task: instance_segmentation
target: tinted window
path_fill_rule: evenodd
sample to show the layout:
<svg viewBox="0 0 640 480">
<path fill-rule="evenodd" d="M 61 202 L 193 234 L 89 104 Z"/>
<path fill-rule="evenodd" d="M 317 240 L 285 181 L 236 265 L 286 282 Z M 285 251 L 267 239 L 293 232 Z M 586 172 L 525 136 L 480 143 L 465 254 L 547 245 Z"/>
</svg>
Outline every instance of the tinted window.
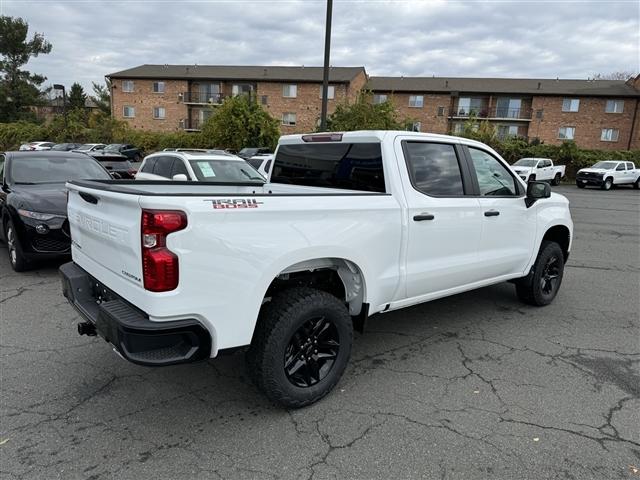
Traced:
<svg viewBox="0 0 640 480">
<path fill-rule="evenodd" d="M 507 168 L 493 156 L 483 151 L 472 148 L 468 148 L 479 184 L 480 194 L 484 196 L 493 196 L 518 195 L 518 191 L 514 179 Z"/>
<path fill-rule="evenodd" d="M 58 156 L 52 157 L 40 156 L 36 157 L 32 156 L 20 158 L 16 156 L 12 159 L 9 172 L 9 181 L 17 183 L 35 184 L 46 183 L 63 183 L 70 180 L 89 179 L 110 179 L 109 174 L 100 166 L 96 160 L 82 155 L 75 157 L 62 157 Z"/>
<path fill-rule="evenodd" d="M 173 164 L 173 166 L 171 174 L 171 178 L 173 178 L 173 176 L 178 174 L 182 174 L 186 175 L 187 179 L 190 179 L 190 176 L 183 161 L 179 159 L 176 159 Z"/>
<path fill-rule="evenodd" d="M 617 167 L 616 169 L 617 171 L 621 171 L 626 169 L 624 163 L 620 163 Z"/>
<path fill-rule="evenodd" d="M 155 166 L 153 172 L 155 174 L 167 178 L 171 178 L 171 174 L 173 162 L 174 161 L 173 157 L 157 157 Z"/>
<path fill-rule="evenodd" d="M 250 165 L 256 169 L 258 169 L 261 165 L 262 163 L 262 159 L 261 159 L 251 158 L 253 159 L 248 159 L 247 161 Z"/>
<path fill-rule="evenodd" d="M 3 155 L 0 155 L 0 184 L 1 182 L 2 184 L 5 159 Z"/>
<path fill-rule="evenodd" d="M 140 170 L 141 172 L 148 173 L 153 173 L 156 161 L 156 158 L 150 158 L 146 160 L 145 159 L 144 164 Z"/>
<path fill-rule="evenodd" d="M 268 160 L 264 168 L 264 169 L 267 174 L 269 173 L 272 162 L 272 160 Z"/>
<path fill-rule="evenodd" d="M 455 196 L 464 194 L 461 171 L 454 146 L 449 144 L 418 142 L 405 142 L 405 154 L 412 183 L 417 190 L 428 195 L 441 196 Z"/>
<path fill-rule="evenodd" d="M 285 183 L 309 186 L 377 192 L 385 192 L 385 186 L 380 143 L 308 143 L 307 144 L 281 145 L 274 161 L 272 181 L 276 183 Z"/>
<path fill-rule="evenodd" d="M 635 167 L 633 163 L 629 162 L 626 163 L 627 167 L 627 170 L 631 170 L 635 169 Z"/>
</svg>

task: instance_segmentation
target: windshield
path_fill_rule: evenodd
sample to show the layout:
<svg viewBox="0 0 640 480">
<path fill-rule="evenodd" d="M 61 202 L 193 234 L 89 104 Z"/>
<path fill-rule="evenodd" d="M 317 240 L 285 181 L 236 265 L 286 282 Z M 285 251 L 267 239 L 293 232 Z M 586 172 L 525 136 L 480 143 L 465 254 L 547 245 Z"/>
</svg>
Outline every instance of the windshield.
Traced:
<svg viewBox="0 0 640 480">
<path fill-rule="evenodd" d="M 119 149 L 121 145 L 119 144 L 109 144 L 103 149 L 106 151 L 119 151 Z"/>
<path fill-rule="evenodd" d="M 240 150 L 239 154 L 242 155 L 250 155 L 252 156 L 256 154 L 258 150 L 257 148 L 244 148 Z"/>
<path fill-rule="evenodd" d="M 613 169 L 617 166 L 617 162 L 609 161 L 599 161 L 590 168 L 607 169 L 605 170 Z"/>
<path fill-rule="evenodd" d="M 196 176 L 199 181 L 220 182 L 230 183 L 255 181 L 263 184 L 265 181 L 264 177 L 251 166 L 244 161 L 232 160 L 203 160 L 190 160 L 190 164 Z"/>
<path fill-rule="evenodd" d="M 516 166 L 533 167 L 537 165 L 538 160 L 534 159 L 520 159 L 513 165 Z"/>
<path fill-rule="evenodd" d="M 74 157 L 66 157 L 62 156 L 50 157 L 43 156 L 35 157 L 30 157 L 26 158 L 16 157 L 12 159 L 9 175 L 10 183 L 25 184 L 64 183 L 70 180 L 91 179 L 110 179 L 109 174 L 93 159 L 82 156 Z"/>
</svg>

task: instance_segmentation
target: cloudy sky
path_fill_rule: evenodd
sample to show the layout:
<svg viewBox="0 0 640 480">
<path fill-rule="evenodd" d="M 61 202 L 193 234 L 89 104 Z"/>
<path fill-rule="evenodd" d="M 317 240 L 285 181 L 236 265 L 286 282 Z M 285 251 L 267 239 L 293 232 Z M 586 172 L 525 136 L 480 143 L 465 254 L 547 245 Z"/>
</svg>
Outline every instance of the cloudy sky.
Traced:
<svg viewBox="0 0 640 480">
<path fill-rule="evenodd" d="M 365 66 L 369 75 L 442 76 L 485 76 L 586 78 L 592 74 L 619 71 L 640 72 L 640 0 L 574 1 L 551 0 L 525 1 L 360 0 L 334 0 L 331 64 L 338 66 Z M 122 0 L 0 0 L 0 12 L 5 15 L 22 17 L 28 21 L 31 30 L 43 33 L 53 46 L 51 54 L 33 59 L 28 65 L 32 71 L 46 75 L 49 83 L 70 84 L 76 80 L 88 88 L 93 80 L 101 82 L 106 74 L 145 63 L 194 64 L 323 65 L 325 0 L 218 1 L 214 0 Z"/>
</svg>

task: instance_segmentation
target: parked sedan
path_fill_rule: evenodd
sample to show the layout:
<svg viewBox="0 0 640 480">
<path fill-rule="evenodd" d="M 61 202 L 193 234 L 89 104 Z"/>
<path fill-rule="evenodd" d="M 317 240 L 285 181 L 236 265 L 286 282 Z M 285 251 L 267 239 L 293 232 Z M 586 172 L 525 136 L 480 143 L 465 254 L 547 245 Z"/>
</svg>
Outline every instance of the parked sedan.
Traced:
<svg viewBox="0 0 640 480">
<path fill-rule="evenodd" d="M 51 150 L 56 151 L 70 151 L 75 150 L 81 147 L 82 145 L 83 144 L 75 143 L 62 143 L 58 144 L 55 144 L 52 148 L 51 146 Z"/>
<path fill-rule="evenodd" d="M 118 153 L 125 156 L 130 160 L 137 162 L 142 161 L 143 156 L 140 149 L 130 144 L 121 144 L 116 143 L 112 144 L 108 144 L 104 149 L 105 152 L 114 153 Z"/>
<path fill-rule="evenodd" d="M 53 142 L 41 141 L 33 141 L 35 142 L 30 142 L 20 145 L 19 150 L 22 151 L 37 151 L 48 150 L 52 148 L 55 144 Z"/>
<path fill-rule="evenodd" d="M 87 153 L 98 150 L 102 150 L 107 146 L 106 144 L 96 143 L 86 143 L 75 149 L 72 151 Z"/>
<path fill-rule="evenodd" d="M 11 266 L 16 271 L 23 271 L 38 259 L 61 257 L 69 254 L 71 242 L 67 217 L 67 192 L 64 184 L 69 180 L 82 179 L 110 179 L 109 174 L 98 162 L 84 154 L 65 152 L 39 151 L 41 152 L 9 152 L 0 155 L 0 214 L 2 235 L 7 244 Z"/>
</svg>

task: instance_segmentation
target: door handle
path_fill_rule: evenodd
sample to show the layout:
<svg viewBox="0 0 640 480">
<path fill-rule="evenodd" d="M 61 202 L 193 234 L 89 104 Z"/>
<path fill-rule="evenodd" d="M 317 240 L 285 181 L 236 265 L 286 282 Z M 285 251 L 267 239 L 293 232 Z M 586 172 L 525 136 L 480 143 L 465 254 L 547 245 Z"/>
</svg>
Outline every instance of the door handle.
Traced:
<svg viewBox="0 0 640 480">
<path fill-rule="evenodd" d="M 84 200 L 89 203 L 91 203 L 97 205 L 99 200 L 99 198 L 85 192 L 79 192 L 79 196 Z"/>
<path fill-rule="evenodd" d="M 488 217 L 497 216 L 501 213 L 500 212 L 495 210 L 484 211 L 484 216 Z"/>
<path fill-rule="evenodd" d="M 434 220 L 434 217 L 435 218 L 433 214 L 423 213 L 422 214 L 416 215 L 413 218 L 414 221 L 417 221 Z"/>
</svg>

